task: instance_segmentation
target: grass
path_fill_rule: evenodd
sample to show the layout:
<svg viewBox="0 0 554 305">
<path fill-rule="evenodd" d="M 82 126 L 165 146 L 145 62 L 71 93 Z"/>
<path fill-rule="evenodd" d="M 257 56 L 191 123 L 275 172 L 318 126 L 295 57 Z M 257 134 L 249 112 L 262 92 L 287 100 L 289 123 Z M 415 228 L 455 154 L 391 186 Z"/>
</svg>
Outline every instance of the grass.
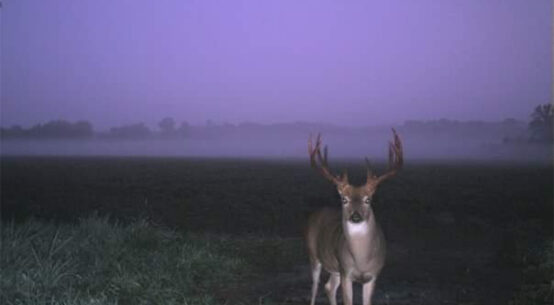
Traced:
<svg viewBox="0 0 554 305">
<path fill-rule="evenodd" d="M 59 225 L 33 220 L 29 220 L 21 224 L 2 223 L 2 235 L 0 253 L 0 299 L 3 304 L 217 304 L 216 293 L 227 283 L 239 280 L 247 275 L 248 267 L 244 261 L 235 256 L 226 255 L 217 250 L 223 248 L 217 240 L 188 237 L 170 230 L 155 227 L 144 221 L 138 221 L 125 225 L 110 221 L 105 217 L 92 216 L 81 220 L 77 225 L 66 224 Z"/>
<path fill-rule="evenodd" d="M 529 249 L 526 253 L 524 267 L 522 273 L 523 280 L 521 285 L 511 301 L 510 305 L 537 304 L 552 304 L 554 297 L 554 242 L 552 241 L 545 242 L 542 246 L 535 249 Z"/>
</svg>

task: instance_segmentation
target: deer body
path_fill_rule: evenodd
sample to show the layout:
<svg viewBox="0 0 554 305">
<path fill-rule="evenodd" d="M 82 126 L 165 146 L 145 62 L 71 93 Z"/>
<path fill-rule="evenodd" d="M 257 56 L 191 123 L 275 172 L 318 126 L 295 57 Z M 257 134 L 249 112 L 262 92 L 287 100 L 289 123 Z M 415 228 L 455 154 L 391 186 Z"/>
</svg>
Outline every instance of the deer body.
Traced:
<svg viewBox="0 0 554 305">
<path fill-rule="evenodd" d="M 312 290 L 311 305 L 315 305 L 315 298 L 317 294 L 320 273 L 322 268 L 329 272 L 330 276 L 325 288 L 331 305 L 336 305 L 336 290 L 342 285 L 343 304 L 349 305 L 353 304 L 352 286 L 353 282 L 363 283 L 363 305 L 371 305 L 371 299 L 377 278 L 385 262 L 386 250 L 386 244 L 384 236 L 375 218 L 371 205 L 373 195 L 379 183 L 397 172 L 403 164 L 402 149 L 400 140 L 394 131 L 394 141 L 389 147 L 389 164 L 390 170 L 385 174 L 379 177 L 374 176 L 368 168 L 368 180 L 364 186 L 353 186 L 348 183 L 347 175 L 335 176 L 330 173 L 327 164 L 327 154 L 322 155 L 320 149 L 321 142 L 319 136 L 314 149 L 310 138 L 309 147 L 310 157 L 313 167 L 319 169 L 323 176 L 335 183 L 342 202 L 342 211 L 336 211 L 329 209 L 324 209 L 313 214 L 309 219 L 305 234 L 312 270 Z"/>
<path fill-rule="evenodd" d="M 326 209 L 316 212 L 310 217 L 306 237 L 309 243 L 308 247 L 311 263 L 321 263 L 323 268 L 330 273 L 346 273 L 352 281 L 366 283 L 377 277 L 385 262 L 385 240 L 380 228 L 373 218 L 369 221 L 358 224 L 349 224 L 343 218 L 340 211 Z"/>
</svg>

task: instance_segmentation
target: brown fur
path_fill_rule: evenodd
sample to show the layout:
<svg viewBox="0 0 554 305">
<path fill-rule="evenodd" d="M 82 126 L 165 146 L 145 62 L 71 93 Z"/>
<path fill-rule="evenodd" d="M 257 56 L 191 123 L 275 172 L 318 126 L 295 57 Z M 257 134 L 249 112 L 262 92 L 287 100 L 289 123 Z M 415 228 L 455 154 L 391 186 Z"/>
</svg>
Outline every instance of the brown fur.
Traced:
<svg viewBox="0 0 554 305">
<path fill-rule="evenodd" d="M 343 297 L 343 304 L 352 305 L 352 282 L 359 282 L 363 284 L 363 305 L 371 305 L 371 298 L 377 278 L 385 263 L 386 249 L 386 244 L 384 236 L 375 218 L 371 205 L 373 196 L 379 184 L 387 178 L 396 174 L 403 164 L 402 147 L 399 137 L 393 129 L 394 140 L 389 147 L 389 171 L 379 177 L 374 176 L 368 168 L 367 184 L 360 186 L 351 186 L 346 175 L 334 176 L 330 171 L 327 165 L 327 155 L 320 152 L 321 139 L 318 135 L 315 148 L 309 140 L 309 153 L 312 166 L 318 169 L 321 174 L 335 184 L 341 197 L 341 211 L 326 209 L 316 212 L 309 218 L 305 236 L 312 268 L 312 280 L 313 278 L 311 305 L 315 303 L 321 267 L 332 275 L 325 286 L 331 305 L 336 305 L 336 289 L 342 285 Z"/>
</svg>

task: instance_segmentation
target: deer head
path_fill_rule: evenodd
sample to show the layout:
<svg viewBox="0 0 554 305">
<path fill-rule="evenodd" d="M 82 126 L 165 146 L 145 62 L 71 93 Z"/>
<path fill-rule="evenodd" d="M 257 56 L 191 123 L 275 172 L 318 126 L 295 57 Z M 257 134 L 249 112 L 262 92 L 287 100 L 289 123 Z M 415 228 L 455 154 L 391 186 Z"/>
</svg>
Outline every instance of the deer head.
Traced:
<svg viewBox="0 0 554 305">
<path fill-rule="evenodd" d="M 346 172 L 339 176 L 332 174 L 329 168 L 327 158 L 327 145 L 323 149 L 323 154 L 321 150 L 322 143 L 320 134 L 316 137 L 315 146 L 312 142 L 312 137 L 309 138 L 308 145 L 311 166 L 319 171 L 320 174 L 335 184 L 342 201 L 343 219 L 351 224 L 357 224 L 367 220 L 373 215 L 371 205 L 373 196 L 379 184 L 396 174 L 401 168 L 403 164 L 403 153 L 402 144 L 398 135 L 393 128 L 393 139 L 389 144 L 389 151 L 388 170 L 383 174 L 377 177 L 372 171 L 366 158 L 367 175 L 366 182 L 363 186 L 354 186 L 349 183 Z"/>
</svg>

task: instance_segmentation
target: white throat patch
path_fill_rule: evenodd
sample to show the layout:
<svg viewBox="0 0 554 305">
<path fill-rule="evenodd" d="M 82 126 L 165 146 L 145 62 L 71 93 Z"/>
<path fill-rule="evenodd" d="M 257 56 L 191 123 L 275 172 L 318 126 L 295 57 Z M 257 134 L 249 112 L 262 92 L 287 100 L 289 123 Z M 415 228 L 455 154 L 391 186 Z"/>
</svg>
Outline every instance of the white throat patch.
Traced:
<svg viewBox="0 0 554 305">
<path fill-rule="evenodd" d="M 363 235 L 367 233 L 368 231 L 368 225 L 366 221 L 365 221 L 358 223 L 352 223 L 348 221 L 347 224 L 347 228 L 348 234 L 353 235 Z"/>
</svg>

